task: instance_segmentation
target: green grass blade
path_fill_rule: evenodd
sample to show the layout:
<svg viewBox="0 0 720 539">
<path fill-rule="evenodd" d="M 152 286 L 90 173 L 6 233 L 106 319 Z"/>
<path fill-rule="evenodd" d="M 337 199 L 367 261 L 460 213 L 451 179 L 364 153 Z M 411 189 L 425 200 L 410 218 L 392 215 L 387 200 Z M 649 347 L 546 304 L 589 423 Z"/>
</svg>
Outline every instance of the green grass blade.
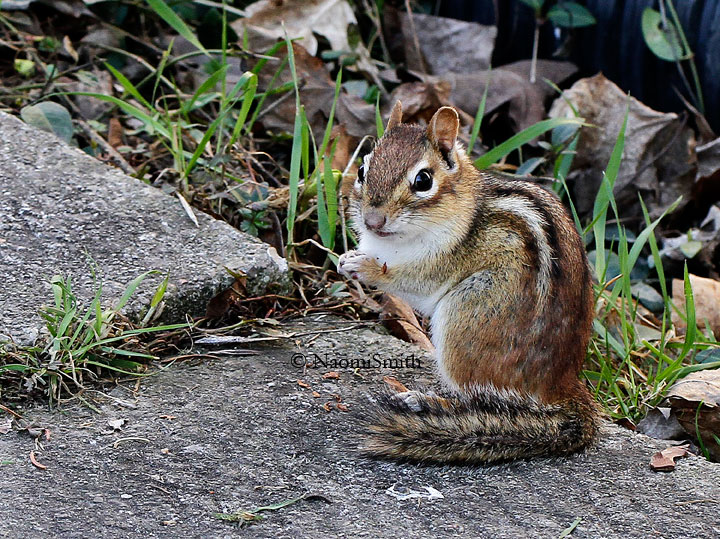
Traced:
<svg viewBox="0 0 720 539">
<path fill-rule="evenodd" d="M 684 291 L 687 321 L 687 325 L 685 341 L 680 356 L 682 358 L 686 357 L 695 343 L 696 335 L 697 331 L 694 299 L 687 266 L 687 262 L 685 262 L 684 269 Z"/>
<path fill-rule="evenodd" d="M 160 134 L 168 140 L 172 139 L 171 132 L 162 124 L 142 110 L 126 102 L 112 96 L 89 92 L 66 92 L 65 95 L 80 95 L 92 97 L 111 103 L 117 106 L 125 112 L 141 121 L 147 126 L 151 127 L 154 131 Z"/>
<path fill-rule="evenodd" d="M 200 97 L 213 92 L 215 87 L 220 80 L 225 77 L 228 65 L 224 65 L 209 76 L 197 89 L 189 101 L 182 102 L 181 111 L 183 115 L 187 114 L 193 110 L 196 103 Z"/>
<path fill-rule="evenodd" d="M 137 88 L 119 71 L 110 64 L 105 62 L 105 66 L 121 84 L 125 91 L 137 99 L 141 103 L 149 109 L 153 109 L 152 105 L 142 96 Z"/>
<path fill-rule="evenodd" d="M 242 130 L 245 124 L 248 114 L 256 95 L 258 84 L 258 76 L 252 73 L 242 97 L 242 104 L 228 146 L 232 146 L 239 137 Z"/>
<path fill-rule="evenodd" d="M 302 148 L 302 132 L 304 127 L 303 120 L 303 110 L 301 106 L 296 111 L 293 134 L 293 142 L 291 152 L 291 164 L 289 174 L 289 200 L 287 212 L 287 225 L 288 236 L 287 241 L 290 246 L 293 242 L 293 233 L 297 207 L 299 184 Z"/>
<path fill-rule="evenodd" d="M 375 113 L 376 127 L 377 135 L 378 139 L 382 137 L 384 133 L 384 127 L 380 111 L 380 97 L 379 94 L 376 100 Z"/>
<path fill-rule="evenodd" d="M 497 162 L 502 158 L 534 139 L 557 126 L 575 124 L 583 125 L 583 120 L 576 118 L 555 118 L 541 121 L 527 128 L 489 151 L 474 162 L 475 166 L 479 169 L 484 169 Z"/>
<path fill-rule="evenodd" d="M 202 45 L 193 32 L 181 18 L 162 0 L 146 0 L 149 6 L 170 26 L 199 50 L 209 56 L 209 54 L 203 45 Z"/>
<path fill-rule="evenodd" d="M 487 72 L 487 78 L 483 94 L 476 113 L 467 150 L 467 154 L 470 155 L 474 147 L 474 145 L 478 137 L 484 115 L 485 114 L 486 102 L 488 91 L 491 80 L 492 68 L 489 68 Z"/>
<path fill-rule="evenodd" d="M 140 275 L 132 280 L 127 286 L 124 291 L 122 296 L 114 307 L 114 311 L 119 311 L 126 305 L 130 298 L 135 292 L 138 287 L 146 277 L 150 275 L 159 272 L 156 270 L 151 270 Z"/>
<path fill-rule="evenodd" d="M 342 69 L 340 69 L 337 75 L 335 83 L 335 89 L 334 96 L 330 111 L 328 120 L 319 152 L 320 156 L 323 156 L 329 143 L 333 125 L 335 112 L 340 90 L 342 77 Z"/>
<path fill-rule="evenodd" d="M 599 279 L 603 277 L 606 270 L 605 243 L 605 228 L 608 206 L 612 200 L 614 204 L 613 190 L 622 159 L 622 154 L 624 149 L 625 133 L 627 125 L 629 110 L 629 101 L 625 113 L 623 122 L 616 140 L 597 195 L 594 203 L 593 214 L 594 223 L 593 230 L 595 240 L 596 260 L 596 275 Z"/>
</svg>

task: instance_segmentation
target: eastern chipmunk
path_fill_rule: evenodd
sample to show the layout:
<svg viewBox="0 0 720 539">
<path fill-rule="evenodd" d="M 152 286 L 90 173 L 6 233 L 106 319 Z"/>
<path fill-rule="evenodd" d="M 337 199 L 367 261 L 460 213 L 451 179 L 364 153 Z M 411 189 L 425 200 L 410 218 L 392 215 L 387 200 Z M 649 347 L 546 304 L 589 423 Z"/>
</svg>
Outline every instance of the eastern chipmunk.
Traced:
<svg viewBox="0 0 720 539">
<path fill-rule="evenodd" d="M 583 244 L 573 222 L 556 196 L 535 184 L 477 170 L 457 140 L 459 117 L 452 107 L 441 107 L 426 127 L 401 123 L 402 107 L 398 101 L 392 110 L 385 134 L 363 161 L 350 197 L 353 225 L 360 238 L 358 249 L 341 255 L 338 265 L 340 273 L 401 297 L 430 319 L 432 341 L 436 348 L 437 369 L 449 392 L 447 398 L 411 392 L 381 398 L 370 424 L 365 450 L 374 456 L 422 461 L 481 463 L 531 457 L 570 454 L 591 444 L 598 432 L 598 412 L 592 396 L 578 377 L 590 336 L 593 311 L 591 276 Z"/>
</svg>

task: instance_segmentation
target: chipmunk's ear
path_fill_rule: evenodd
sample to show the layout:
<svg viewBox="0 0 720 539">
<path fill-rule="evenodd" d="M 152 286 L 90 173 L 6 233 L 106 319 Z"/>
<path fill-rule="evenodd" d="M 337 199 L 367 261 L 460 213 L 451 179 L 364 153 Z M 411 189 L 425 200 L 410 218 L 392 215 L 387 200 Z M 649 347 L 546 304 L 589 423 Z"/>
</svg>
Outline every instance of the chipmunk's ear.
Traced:
<svg viewBox="0 0 720 539">
<path fill-rule="evenodd" d="M 443 154 L 447 158 L 454 147 L 459 128 L 459 115 L 453 107 L 444 106 L 437 111 L 433 116 L 427 128 L 427 136 L 431 143 L 439 149 Z"/>
<path fill-rule="evenodd" d="M 398 100 L 393 107 L 391 111 L 389 119 L 387 125 L 385 129 L 386 132 L 398 125 L 402 123 L 402 103 Z"/>
</svg>

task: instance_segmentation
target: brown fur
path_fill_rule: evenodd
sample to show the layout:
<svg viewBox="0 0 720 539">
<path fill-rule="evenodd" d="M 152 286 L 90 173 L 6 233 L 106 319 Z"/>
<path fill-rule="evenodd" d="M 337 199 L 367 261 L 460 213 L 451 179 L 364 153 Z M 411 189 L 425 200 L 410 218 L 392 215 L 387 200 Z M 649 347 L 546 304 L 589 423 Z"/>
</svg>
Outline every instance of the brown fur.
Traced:
<svg viewBox="0 0 720 539">
<path fill-rule="evenodd" d="M 402 109 L 395 105 L 388 130 L 374 149 L 361 192 L 353 192 L 353 205 L 358 216 L 369 207 L 386 214 L 389 221 L 402 212 L 410 212 L 427 224 L 430 235 L 434 226 L 450 226 L 448 247 L 442 252 L 411 263 L 388 265 L 371 257 L 364 261 L 360 274 L 364 282 L 397 293 L 430 294 L 441 285 L 450 285 L 442 300 L 446 315 L 433 314 L 433 335 L 442 341 L 441 370 L 460 393 L 452 398 L 451 412 L 428 397 L 423 401 L 426 412 L 414 415 L 398 405 L 378 412 L 367 448 L 373 454 L 427 460 L 474 462 L 573 452 L 587 445 L 595 437 L 597 412 L 591 395 L 578 379 L 590 336 L 593 311 L 591 280 L 583 245 L 573 223 L 557 197 L 535 184 L 478 171 L 455 143 L 458 124 L 457 113 L 446 106 L 437 112 L 427 129 L 398 123 Z M 433 197 L 422 199 L 414 195 L 404 175 L 422 159 L 426 159 L 439 188 Z M 441 454 L 426 442 L 434 440 L 445 448 Z M 480 445 L 467 444 L 469 435 Z M 537 438 L 538 447 L 533 450 L 532 439 Z M 458 450 L 449 449 L 454 438 Z M 436 327 L 436 315 L 443 327 Z"/>
</svg>

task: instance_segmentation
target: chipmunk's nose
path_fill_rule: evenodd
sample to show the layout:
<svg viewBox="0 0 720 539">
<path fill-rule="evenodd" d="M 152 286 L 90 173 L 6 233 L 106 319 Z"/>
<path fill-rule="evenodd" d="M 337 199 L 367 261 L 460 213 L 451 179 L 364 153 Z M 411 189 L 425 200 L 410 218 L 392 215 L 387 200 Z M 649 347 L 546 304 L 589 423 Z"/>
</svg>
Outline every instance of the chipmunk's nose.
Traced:
<svg viewBox="0 0 720 539">
<path fill-rule="evenodd" d="M 368 229 L 376 231 L 383 228 L 387 221 L 386 216 L 378 210 L 372 208 L 365 211 L 364 216 L 364 222 Z"/>
</svg>

